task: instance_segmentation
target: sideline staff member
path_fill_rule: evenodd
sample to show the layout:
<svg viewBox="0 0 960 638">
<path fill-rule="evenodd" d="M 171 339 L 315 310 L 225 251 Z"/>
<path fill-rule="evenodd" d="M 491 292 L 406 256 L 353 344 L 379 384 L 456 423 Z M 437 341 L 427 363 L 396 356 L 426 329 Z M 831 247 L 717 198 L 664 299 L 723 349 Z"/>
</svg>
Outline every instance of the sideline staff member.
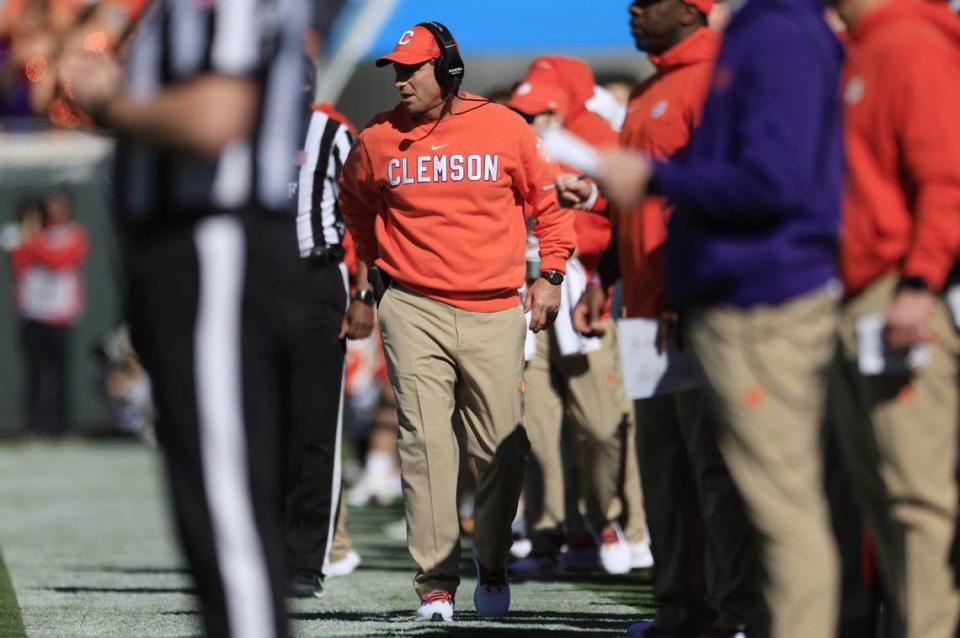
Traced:
<svg viewBox="0 0 960 638">
<path fill-rule="evenodd" d="M 706 391 L 699 387 L 636 401 L 643 486 L 655 562 L 654 591 L 658 605 L 655 620 L 631 625 L 628 635 L 645 636 L 688 632 L 733 637 L 749 626 L 751 635 L 762 635 L 763 613 L 759 584 L 759 563 L 742 502 L 718 447 L 716 421 L 706 408 Z M 680 157 L 688 145 L 696 127 L 702 121 L 703 107 L 722 38 L 706 24 L 715 6 L 712 0 L 667 0 L 650 5 L 634 1 L 629 8 L 631 27 L 638 48 L 646 52 L 658 71 L 633 92 L 621 135 L 622 147 L 658 158 Z M 660 320 L 664 335 L 671 333 L 665 258 L 670 207 L 664 198 L 650 195 L 634 209 L 608 208 L 616 228 L 612 254 L 623 283 L 625 316 Z M 603 304 L 605 287 L 589 287 L 574 313 L 581 331 L 588 331 Z M 579 189 L 586 184 L 561 177 L 560 182 Z M 578 198 L 587 201 L 592 189 L 578 192 Z M 557 193 L 570 194 L 566 187 Z"/>
<path fill-rule="evenodd" d="M 771 635 L 782 638 L 834 635 L 838 612 L 839 577 L 836 545 L 831 529 L 823 485 L 820 436 L 825 400 L 826 370 L 834 354 L 838 314 L 836 255 L 843 167 L 839 93 L 841 47 L 824 21 L 821 0 L 766 0 L 746 3 L 726 30 L 700 128 L 695 132 L 688 153 L 672 163 L 649 163 L 621 150 L 602 157 L 605 192 L 618 203 L 630 205 L 640 199 L 648 183 L 676 206 L 669 223 L 667 245 L 668 301 L 686 313 L 688 338 L 708 380 L 710 405 L 721 427 L 720 449 L 760 536 L 765 571 L 764 594 L 771 613 Z"/>
<path fill-rule="evenodd" d="M 528 443 L 522 424 L 521 390 L 525 325 L 517 293 L 525 274 L 525 203 L 533 207 L 544 275 L 530 287 L 524 307 L 532 312 L 531 328 L 537 332 L 551 325 L 560 301 L 559 283 L 574 245 L 573 212 L 560 209 L 542 187 L 552 181 L 551 169 L 539 155 L 537 138 L 522 118 L 499 104 L 458 91 L 464 68 L 456 42 L 444 26 L 430 21 L 403 32 L 393 52 L 377 61 L 380 67 L 393 62 L 401 104 L 377 116 L 360 135 L 344 167 L 340 206 L 363 263 L 377 266 L 397 283 L 385 293 L 379 308 L 383 341 L 399 409 L 401 466 L 410 552 L 419 567 L 414 584 L 422 602 L 417 617 L 450 621 L 459 577 L 460 540 L 456 499 L 458 448 L 451 421 L 455 411 L 466 429 L 468 449 L 478 468 L 476 551 L 478 583 L 474 598 L 480 616 L 503 616 L 510 606 L 505 564 L 511 543 L 510 524 L 516 512 Z"/>
<path fill-rule="evenodd" d="M 158 435 L 163 448 L 182 540 L 197 585 L 206 635 L 269 638 L 287 635 L 284 581 L 281 469 L 290 372 L 301 318 L 302 280 L 287 185 L 294 179 L 293 159 L 302 145 L 301 128 L 290 124 L 302 118 L 303 36 L 308 16 L 303 0 L 259 2 L 169 0 L 152 4 L 142 21 L 128 58 L 128 85 L 122 84 L 118 67 L 104 55 L 87 54 L 65 60 L 61 70 L 65 92 L 103 124 L 116 129 L 121 137 L 116 158 L 117 205 L 123 225 L 131 335 L 151 377 L 159 414 Z"/>
<path fill-rule="evenodd" d="M 849 470 L 874 532 L 881 578 L 891 603 L 891 634 L 911 638 L 943 638 L 955 636 L 960 607 L 960 594 L 951 557 L 957 519 L 956 451 L 958 412 L 957 376 L 960 341 L 945 303 L 944 285 L 960 251 L 960 23 L 943 3 L 885 0 L 869 4 L 840 0 L 834 3 L 851 32 L 845 74 L 846 147 L 849 172 L 845 201 L 840 263 L 847 296 L 840 326 L 850 392 L 871 419 L 852 421 L 839 429 Z M 914 369 L 865 375 L 858 371 L 858 327 L 869 314 L 883 319 L 885 344 L 899 352 L 927 342 L 929 362 Z"/>
</svg>

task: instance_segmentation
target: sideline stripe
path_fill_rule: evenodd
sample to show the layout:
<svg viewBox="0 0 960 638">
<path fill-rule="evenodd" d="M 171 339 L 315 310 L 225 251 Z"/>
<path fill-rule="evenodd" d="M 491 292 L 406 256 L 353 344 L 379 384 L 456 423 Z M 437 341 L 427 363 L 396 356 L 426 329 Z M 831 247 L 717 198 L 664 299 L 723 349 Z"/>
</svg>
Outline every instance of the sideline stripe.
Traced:
<svg viewBox="0 0 960 638">
<path fill-rule="evenodd" d="M 7 638 L 27 638 L 15 592 L 3 559 L 2 552 L 0 552 L 0 636 Z"/>
</svg>

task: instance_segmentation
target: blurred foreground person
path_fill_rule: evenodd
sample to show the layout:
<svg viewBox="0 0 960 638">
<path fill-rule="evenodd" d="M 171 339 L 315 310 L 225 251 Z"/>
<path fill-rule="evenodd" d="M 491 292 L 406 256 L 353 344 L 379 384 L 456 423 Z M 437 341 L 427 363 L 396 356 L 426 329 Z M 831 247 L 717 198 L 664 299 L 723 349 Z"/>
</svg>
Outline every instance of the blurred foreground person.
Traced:
<svg viewBox="0 0 960 638">
<path fill-rule="evenodd" d="M 10 251 L 16 283 L 17 312 L 21 320 L 22 340 L 26 366 L 25 385 L 25 416 L 27 433 L 36 436 L 61 436 L 70 429 L 70 358 L 72 329 L 84 313 L 85 297 L 81 271 L 89 249 L 88 235 L 84 227 L 70 218 L 70 201 L 66 192 L 58 190 L 48 195 L 45 202 L 33 202 L 24 208 L 17 245 Z"/>
<path fill-rule="evenodd" d="M 945 286 L 960 250 L 960 22 L 942 3 L 895 0 L 838 0 L 835 6 L 850 29 L 844 84 L 848 177 L 841 248 L 841 265 L 846 294 L 841 331 L 850 393 L 870 420 L 855 420 L 838 429 L 856 494 L 861 498 L 876 544 L 880 578 L 891 603 L 892 636 L 943 638 L 956 635 L 960 598 L 951 551 L 956 529 L 958 497 L 955 474 L 958 413 L 957 377 L 960 337 L 946 302 Z"/>
<path fill-rule="evenodd" d="M 622 205 L 634 204 L 647 188 L 674 203 L 667 242 L 668 303 L 683 313 L 687 343 L 693 347 L 709 384 L 708 406 L 719 423 L 721 451 L 758 532 L 765 570 L 764 593 L 771 615 L 771 634 L 777 638 L 827 637 L 835 634 L 838 611 L 838 562 L 824 495 L 820 440 L 825 398 L 825 372 L 835 352 L 839 296 L 835 261 L 843 171 L 839 86 L 841 47 L 823 20 L 823 4 L 817 0 L 754 0 L 738 12 L 726 30 L 701 124 L 684 158 L 662 164 L 623 152 L 606 154 L 603 168 L 606 193 Z"/>
<path fill-rule="evenodd" d="M 718 448 L 716 420 L 705 410 L 703 389 L 693 387 L 680 391 L 662 392 L 636 401 L 644 493 L 655 561 L 654 590 L 658 605 L 655 620 L 630 627 L 631 636 L 688 636 L 709 632 L 713 636 L 739 636 L 748 626 L 754 635 L 763 635 L 759 564 L 743 504 Z M 639 86 L 632 97 L 621 140 L 623 147 L 659 158 L 675 157 L 687 147 L 695 126 L 699 124 L 721 38 L 706 24 L 716 5 L 711 1 L 662 0 L 654 3 L 639 1 L 630 4 L 631 30 L 639 48 L 648 53 L 658 73 Z M 602 271 L 609 278 L 619 277 L 624 284 L 625 316 L 660 322 L 661 340 L 678 349 L 676 317 L 667 304 L 665 255 L 670 208 L 664 198 L 652 195 L 634 208 L 611 208 L 601 196 L 592 208 L 611 216 L 615 223 L 615 239 L 605 260 L 613 266 Z M 606 296 L 602 285 L 590 286 L 574 312 L 580 331 L 597 330 L 597 316 Z M 582 183 L 560 178 L 561 193 L 585 206 L 593 192 Z"/>
<path fill-rule="evenodd" d="M 506 566 L 529 443 L 522 422 L 522 383 L 525 322 L 518 295 L 524 277 L 525 207 L 534 209 L 543 273 L 530 287 L 525 302 L 535 333 L 549 327 L 557 315 L 565 263 L 574 249 L 573 216 L 540 190 L 553 176 L 537 149 L 540 142 L 521 117 L 504 107 L 460 90 L 464 67 L 457 43 L 444 25 L 427 21 L 402 32 L 392 53 L 378 59 L 378 66 L 393 65 L 401 101 L 392 111 L 379 114 L 359 135 L 346 163 L 341 182 L 341 208 L 362 262 L 379 268 L 393 283 L 380 299 L 379 312 L 382 337 L 399 415 L 399 442 L 409 550 L 419 569 L 413 583 L 420 600 L 418 619 L 452 621 L 459 576 L 460 534 L 457 501 L 459 450 L 452 422 L 455 412 L 465 428 L 468 450 L 478 469 L 474 563 L 478 574 L 474 603 L 480 617 L 503 617 L 511 605 Z"/>
<path fill-rule="evenodd" d="M 165 453 L 171 489 L 183 544 L 197 585 L 204 627 L 207 635 L 264 638 L 287 635 L 281 480 L 291 373 L 302 316 L 302 272 L 288 194 L 302 133 L 303 31 L 308 19 L 305 2 L 248 3 L 169 0 L 150 5 L 129 52 L 126 85 L 113 61 L 99 53 L 64 59 L 60 75 L 65 93 L 98 122 L 116 130 L 120 137 L 115 169 L 116 199 L 122 228 L 131 339 L 152 379 L 158 413 L 157 435 Z"/>
</svg>

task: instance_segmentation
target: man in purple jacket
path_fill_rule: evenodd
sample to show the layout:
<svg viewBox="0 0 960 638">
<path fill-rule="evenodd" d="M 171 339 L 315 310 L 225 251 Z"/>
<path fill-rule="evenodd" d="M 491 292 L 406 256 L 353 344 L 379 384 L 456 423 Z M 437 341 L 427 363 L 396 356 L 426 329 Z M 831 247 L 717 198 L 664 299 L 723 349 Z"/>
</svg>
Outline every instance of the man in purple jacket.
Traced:
<svg viewBox="0 0 960 638">
<path fill-rule="evenodd" d="M 834 636 L 838 610 L 838 564 L 823 488 L 819 440 L 825 393 L 825 371 L 835 351 L 839 289 L 835 267 L 843 170 L 839 84 L 841 48 L 823 20 L 823 3 L 817 0 L 750 0 L 728 27 L 701 125 L 685 158 L 671 163 L 655 163 L 619 152 L 603 156 L 605 193 L 622 206 L 635 201 L 648 189 L 667 196 L 675 206 L 668 233 L 668 294 L 675 309 L 683 313 L 687 334 L 708 379 L 713 407 L 722 426 L 720 446 L 758 532 L 767 570 L 765 596 L 771 612 L 771 633 L 776 638 Z"/>
</svg>

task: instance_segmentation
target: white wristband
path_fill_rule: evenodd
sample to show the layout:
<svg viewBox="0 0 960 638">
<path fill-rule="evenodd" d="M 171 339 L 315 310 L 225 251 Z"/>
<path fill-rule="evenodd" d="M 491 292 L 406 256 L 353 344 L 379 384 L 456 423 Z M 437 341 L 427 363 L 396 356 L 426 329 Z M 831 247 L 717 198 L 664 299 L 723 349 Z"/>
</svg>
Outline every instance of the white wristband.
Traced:
<svg viewBox="0 0 960 638">
<path fill-rule="evenodd" d="M 590 182 L 591 189 L 591 193 L 587 200 L 576 206 L 578 209 L 586 211 L 591 211 L 598 200 L 599 194 L 599 190 L 596 183 Z"/>
</svg>

